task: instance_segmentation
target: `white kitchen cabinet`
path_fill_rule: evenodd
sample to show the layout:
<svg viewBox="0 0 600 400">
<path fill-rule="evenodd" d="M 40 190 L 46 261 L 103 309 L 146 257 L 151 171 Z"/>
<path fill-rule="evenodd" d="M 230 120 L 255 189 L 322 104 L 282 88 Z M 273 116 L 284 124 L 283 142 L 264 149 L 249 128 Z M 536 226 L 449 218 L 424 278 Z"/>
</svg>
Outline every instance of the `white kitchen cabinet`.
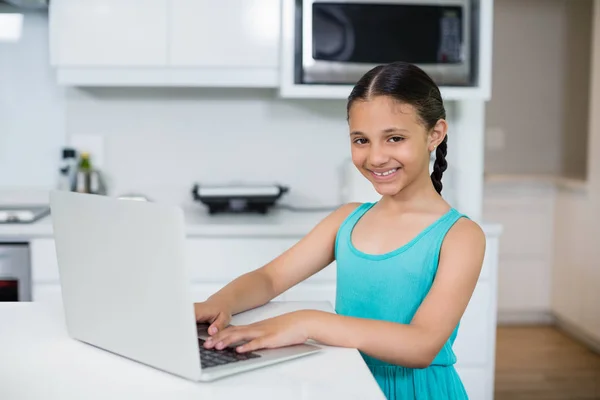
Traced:
<svg viewBox="0 0 600 400">
<path fill-rule="evenodd" d="M 50 8 L 50 33 L 51 65 L 65 67 L 148 67 L 165 66 L 167 61 L 167 16 L 169 0 L 52 0 Z"/>
<path fill-rule="evenodd" d="M 42 283 L 35 283 L 32 288 L 32 301 L 37 302 L 49 303 L 58 304 L 62 303 L 62 294 L 60 285 L 57 283 L 50 283 L 46 284 Z"/>
<path fill-rule="evenodd" d="M 483 214 L 485 219 L 496 221 L 502 224 L 504 233 L 499 245 L 498 289 L 498 312 L 501 323 L 535 323 L 551 321 L 551 291 L 554 239 L 555 232 L 560 231 L 555 227 L 556 189 L 554 182 L 533 178 L 516 178 L 497 176 L 488 176 L 485 184 Z"/>
<path fill-rule="evenodd" d="M 57 259 L 55 247 L 55 242 L 53 238 L 36 238 L 29 242 L 30 246 L 31 264 L 32 269 L 31 274 L 31 278 L 33 285 L 40 284 L 48 284 L 58 283 L 59 279 Z"/>
<path fill-rule="evenodd" d="M 230 81 L 243 82 L 247 85 L 255 86 L 259 85 L 276 86 L 278 82 L 280 14 L 280 0 L 226 0 L 218 2 L 211 0 L 171 0 L 171 11 L 169 15 L 169 63 L 171 67 L 200 67 L 216 81 L 213 85 L 227 85 Z M 206 78 L 206 85 L 211 85 L 210 81 Z"/>
<path fill-rule="evenodd" d="M 56 0 L 50 3 L 50 32 L 51 64 L 56 68 L 58 84 L 78 86 L 177 86 L 230 87 L 277 87 L 279 82 L 280 0 L 225 0 L 218 2 L 203 0 Z"/>
</svg>

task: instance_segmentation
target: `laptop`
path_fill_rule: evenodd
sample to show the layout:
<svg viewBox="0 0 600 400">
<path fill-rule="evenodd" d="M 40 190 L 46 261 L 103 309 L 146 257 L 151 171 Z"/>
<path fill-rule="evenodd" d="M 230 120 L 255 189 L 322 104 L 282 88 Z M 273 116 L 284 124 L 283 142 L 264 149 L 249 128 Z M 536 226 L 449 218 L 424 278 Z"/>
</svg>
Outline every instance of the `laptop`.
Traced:
<svg viewBox="0 0 600 400">
<path fill-rule="evenodd" d="M 207 324 L 196 322 L 191 294 L 191 282 L 186 260 L 184 215 L 179 207 L 72 192 L 52 191 L 50 195 L 51 212 L 67 332 L 72 338 L 157 369 L 195 381 L 209 381 L 318 352 L 322 348 L 309 344 L 303 344 L 239 354 L 231 347 L 223 350 L 206 349 L 201 345 L 207 337 Z"/>
</svg>

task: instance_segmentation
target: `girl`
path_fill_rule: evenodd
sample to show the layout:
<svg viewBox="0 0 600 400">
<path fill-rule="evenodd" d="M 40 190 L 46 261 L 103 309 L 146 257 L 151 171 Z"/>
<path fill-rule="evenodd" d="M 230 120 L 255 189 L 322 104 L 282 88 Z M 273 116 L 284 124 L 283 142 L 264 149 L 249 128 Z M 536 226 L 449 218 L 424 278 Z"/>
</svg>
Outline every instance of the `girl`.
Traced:
<svg viewBox="0 0 600 400">
<path fill-rule="evenodd" d="M 382 196 L 378 202 L 361 204 L 354 203 L 343 205 L 323 220 L 297 244 L 263 267 L 239 277 L 204 302 L 195 304 L 196 320 L 210 323 L 207 347 L 220 349 L 239 341 L 248 342 L 236 350 L 242 352 L 302 343 L 311 338 L 324 344 L 358 349 L 388 399 L 466 399 L 467 395 L 453 364 L 457 361 L 452 349 L 461 318 L 474 290 L 482 266 L 485 249 L 485 237 L 479 226 L 453 208 L 441 197 L 443 172 L 446 168 L 447 126 L 445 111 L 439 89 L 427 74 L 414 65 L 398 62 L 373 68 L 359 80 L 349 96 L 347 110 L 353 163 Z M 336 314 L 309 310 L 294 312 L 245 326 L 227 327 L 232 315 L 262 305 L 335 261 L 337 265 Z M 433 173 L 429 177 L 429 161 L 431 151 L 437 152 Z"/>
</svg>

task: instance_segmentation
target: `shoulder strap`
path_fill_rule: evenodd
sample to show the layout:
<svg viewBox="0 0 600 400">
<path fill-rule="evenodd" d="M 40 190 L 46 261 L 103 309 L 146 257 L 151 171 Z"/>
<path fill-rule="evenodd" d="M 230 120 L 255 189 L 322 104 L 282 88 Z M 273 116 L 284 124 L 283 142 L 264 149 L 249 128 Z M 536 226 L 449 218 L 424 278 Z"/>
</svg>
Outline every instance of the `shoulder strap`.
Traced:
<svg viewBox="0 0 600 400">
<path fill-rule="evenodd" d="M 334 249 L 336 258 L 337 258 L 338 249 L 338 245 L 341 239 L 350 234 L 354 226 L 361 217 L 371 208 L 377 203 L 375 202 L 368 202 L 362 204 L 354 209 L 344 220 L 340 225 L 337 232 L 336 237 Z"/>
<path fill-rule="evenodd" d="M 447 218 L 446 218 L 436 227 L 437 231 L 436 241 L 434 249 L 434 277 L 437 272 L 437 268 L 439 263 L 439 257 L 444 239 L 449 231 L 459 219 L 464 218 L 470 218 L 466 215 L 461 213 L 457 210 L 453 208 L 449 214 Z"/>
</svg>

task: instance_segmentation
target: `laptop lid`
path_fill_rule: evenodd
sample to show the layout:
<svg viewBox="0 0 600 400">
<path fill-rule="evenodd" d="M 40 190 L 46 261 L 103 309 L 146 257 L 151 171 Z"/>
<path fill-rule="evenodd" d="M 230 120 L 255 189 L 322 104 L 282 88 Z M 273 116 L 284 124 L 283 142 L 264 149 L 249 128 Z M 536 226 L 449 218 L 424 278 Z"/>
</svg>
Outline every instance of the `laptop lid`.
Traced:
<svg viewBox="0 0 600 400">
<path fill-rule="evenodd" d="M 200 359 L 193 305 L 189 292 L 189 277 L 185 257 L 185 236 L 183 212 L 178 208 L 153 203 L 124 200 L 95 195 L 56 191 L 50 193 L 51 212 L 67 328 L 71 337 L 162 370 L 191 379 L 200 377 Z"/>
</svg>

